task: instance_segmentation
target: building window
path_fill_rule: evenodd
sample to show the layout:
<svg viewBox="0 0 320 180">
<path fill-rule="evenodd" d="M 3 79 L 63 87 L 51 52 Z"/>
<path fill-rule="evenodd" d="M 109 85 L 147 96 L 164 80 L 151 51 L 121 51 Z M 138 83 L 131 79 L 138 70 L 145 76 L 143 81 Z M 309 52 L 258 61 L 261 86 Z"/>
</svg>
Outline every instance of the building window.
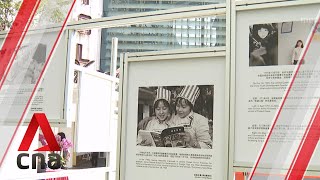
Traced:
<svg viewBox="0 0 320 180">
<path fill-rule="evenodd" d="M 79 22 L 81 20 L 85 20 L 92 19 L 91 16 L 83 14 L 79 14 L 78 17 Z"/>
<path fill-rule="evenodd" d="M 77 44 L 76 47 L 76 60 L 80 62 L 82 58 L 82 51 L 83 45 L 81 44 Z"/>
<path fill-rule="evenodd" d="M 84 20 L 92 19 L 91 16 L 89 16 L 84 14 L 80 14 L 79 13 L 78 18 L 79 21 Z M 80 34 L 89 35 L 91 34 L 91 30 L 78 30 L 78 31 Z"/>
</svg>

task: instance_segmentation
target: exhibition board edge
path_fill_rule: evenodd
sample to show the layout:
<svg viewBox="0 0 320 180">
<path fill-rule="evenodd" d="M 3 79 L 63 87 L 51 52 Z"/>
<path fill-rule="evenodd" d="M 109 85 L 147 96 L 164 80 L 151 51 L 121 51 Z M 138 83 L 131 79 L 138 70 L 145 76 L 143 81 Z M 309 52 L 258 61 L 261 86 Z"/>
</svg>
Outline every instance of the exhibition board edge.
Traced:
<svg viewBox="0 0 320 180">
<path fill-rule="evenodd" d="M 232 65 L 232 48 L 234 45 L 232 42 L 233 38 L 234 38 L 233 34 L 233 30 L 235 26 L 235 17 L 234 19 L 235 11 L 235 1 L 233 0 L 226 0 L 226 82 L 226 93 L 227 93 L 225 102 L 229 102 L 225 105 L 226 112 L 224 113 L 228 120 L 227 125 L 228 123 L 228 130 L 226 136 L 228 136 L 228 160 L 227 158 L 228 164 L 228 170 L 227 179 L 229 180 L 233 180 L 234 178 L 233 163 L 233 154 L 234 150 L 232 145 L 231 144 L 234 140 L 233 124 L 231 120 L 233 113 L 231 108 L 232 104 L 232 100 L 233 98 L 231 97 L 232 91 L 232 86 L 231 82 L 233 81 L 232 70 L 233 72 Z"/>
<path fill-rule="evenodd" d="M 116 175 L 116 180 L 124 179 L 125 169 L 125 150 L 123 150 L 125 146 L 125 140 L 123 140 L 123 136 L 125 138 L 126 133 L 125 132 L 125 127 L 123 124 L 122 118 L 126 112 L 126 108 L 123 109 L 122 107 L 126 106 L 126 98 L 124 98 L 124 94 L 128 93 L 127 92 L 127 88 L 126 79 L 128 78 L 127 75 L 128 66 L 125 62 L 128 57 L 128 53 L 121 53 L 120 56 L 120 73 L 119 94 L 119 101 L 118 110 L 119 108 L 118 115 L 118 129 L 117 146 Z"/>
<path fill-rule="evenodd" d="M 210 47 L 206 48 L 198 48 L 178 49 L 162 51 L 156 51 L 137 53 L 128 53 L 128 57 L 127 62 L 148 61 L 158 60 L 175 59 L 197 58 L 201 57 L 224 56 L 226 55 L 225 51 L 225 47 Z"/>
<path fill-rule="evenodd" d="M 269 175 L 272 176 L 274 175 L 279 176 L 285 176 L 287 172 L 287 169 L 276 169 L 278 170 L 278 174 L 270 174 L 269 168 L 264 168 L 260 167 L 256 169 L 260 172 L 256 173 L 258 175 L 264 174 L 262 175 L 269 176 Z M 244 172 L 245 174 L 249 174 L 251 171 L 252 167 L 250 165 L 248 166 L 235 166 L 233 169 L 234 172 Z M 307 170 L 304 176 L 316 176 L 316 178 L 320 178 L 320 173 L 319 171 L 311 170 Z"/>
<path fill-rule="evenodd" d="M 125 180 L 126 162 L 126 127 L 126 122 L 124 118 L 127 112 L 127 100 L 126 93 L 127 95 L 128 75 L 128 67 L 130 63 L 132 63 L 161 60 L 168 60 L 172 59 L 177 60 L 181 60 L 193 58 L 220 57 L 225 57 L 226 53 L 225 51 L 225 47 L 215 47 L 211 48 L 200 48 L 180 49 L 178 54 L 176 54 L 177 50 L 158 51 L 143 53 L 135 53 L 125 53 L 121 55 L 120 85 L 119 110 L 118 134 L 117 153 L 118 151 L 117 160 L 117 167 L 116 180 Z M 227 77 L 225 77 L 225 86 L 224 88 L 228 86 L 229 73 L 228 65 L 225 65 L 225 73 Z M 228 177 L 229 172 L 228 163 L 226 163 L 226 167 L 224 169 L 224 176 Z M 229 109 L 225 109 L 224 118 L 229 123 L 228 115 L 226 118 L 226 114 L 229 114 Z M 228 141 L 224 148 L 227 150 L 224 155 L 228 159 Z M 229 104 L 225 101 L 229 98 L 225 97 L 224 100 L 225 104 Z M 225 128 L 229 128 L 227 123 Z M 225 64 L 228 62 L 225 58 Z M 225 96 L 229 96 L 226 92 Z M 193 54 L 197 55 L 189 56 Z M 229 137 L 223 137 L 227 139 Z M 228 130 L 225 131 L 228 132 Z"/>
</svg>

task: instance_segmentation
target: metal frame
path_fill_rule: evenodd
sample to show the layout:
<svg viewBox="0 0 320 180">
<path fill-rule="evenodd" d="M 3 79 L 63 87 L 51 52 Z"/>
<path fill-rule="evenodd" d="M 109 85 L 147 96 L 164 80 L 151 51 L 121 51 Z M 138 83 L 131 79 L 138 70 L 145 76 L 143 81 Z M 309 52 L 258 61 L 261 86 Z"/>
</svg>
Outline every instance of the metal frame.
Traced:
<svg viewBox="0 0 320 180">
<path fill-rule="evenodd" d="M 150 52 L 132 53 L 128 53 L 128 62 L 145 61 L 149 61 L 167 59 L 182 59 L 189 58 L 208 57 L 212 57 L 214 53 L 214 56 L 225 56 L 225 47 L 215 47 L 213 48 L 198 48 L 180 49 L 174 50 L 156 51 Z"/>
<path fill-rule="evenodd" d="M 31 28 L 27 31 L 26 35 L 30 35 L 35 34 L 46 32 L 55 32 L 59 31 L 62 27 L 62 26 L 61 22 L 60 24 L 55 24 L 47 26 L 41 27 Z M 0 38 L 2 38 L 6 37 L 9 31 L 0 31 Z"/>
<path fill-rule="evenodd" d="M 75 67 L 74 61 L 71 61 L 71 56 L 72 40 L 73 36 L 72 35 L 73 31 L 69 30 L 67 30 L 67 66 L 65 91 L 65 99 L 64 112 L 64 116 L 66 121 L 67 127 L 72 127 L 71 115 L 72 109 L 73 94 L 74 78 L 74 65 Z"/>
<path fill-rule="evenodd" d="M 178 19 L 195 17 L 212 16 L 225 15 L 226 10 L 226 6 L 223 2 L 223 4 L 207 5 L 181 8 L 177 8 L 168 10 L 164 10 L 149 12 L 131 14 L 115 16 L 111 17 L 106 17 L 88 20 L 83 21 L 79 22 L 71 22 L 67 24 L 67 29 L 84 29 L 103 28 L 120 27 L 124 27 L 136 24 L 140 24 L 160 22 L 168 21 Z"/>
<path fill-rule="evenodd" d="M 128 67 L 130 63 L 134 63 L 150 61 L 159 61 L 166 59 L 182 60 L 186 58 L 214 57 L 226 57 L 225 47 L 219 47 L 217 48 L 195 48 L 175 50 L 161 51 L 150 52 L 134 53 L 126 53 L 122 56 L 121 61 L 120 97 L 119 102 L 120 111 L 119 112 L 118 142 L 117 153 L 118 151 L 117 160 L 117 180 L 125 180 L 124 177 L 126 163 L 125 159 L 126 151 L 126 123 L 125 118 L 127 111 L 127 95 L 128 73 Z M 224 118 L 227 123 L 229 120 L 229 96 L 226 92 L 225 103 L 225 107 Z M 228 62 L 226 59 L 225 64 L 226 77 L 225 88 L 229 86 L 229 67 Z M 228 161 L 224 171 L 227 179 L 233 179 L 233 177 L 228 177 L 228 170 L 229 172 Z M 228 137 L 228 123 L 226 126 L 225 133 L 226 137 Z M 224 148 L 229 149 L 227 141 Z M 228 153 L 225 154 L 227 159 Z"/>
<path fill-rule="evenodd" d="M 229 143 L 230 148 L 229 157 L 229 161 L 232 166 L 230 166 L 230 171 L 237 172 L 237 171 L 246 172 L 250 172 L 252 168 L 248 163 L 234 163 L 235 141 L 235 108 L 236 110 L 235 104 L 236 98 L 235 100 L 236 94 L 236 79 L 235 81 L 236 73 L 236 48 L 235 44 L 236 38 L 236 33 L 237 13 L 239 12 L 253 10 L 276 8 L 287 7 L 300 6 L 314 4 L 319 4 L 320 0 L 245 0 L 241 1 L 232 2 L 231 7 L 231 44 L 229 48 L 231 49 L 231 70 L 230 81 L 231 85 L 230 90 L 230 136 L 231 137 Z M 320 176 L 320 171 L 314 170 L 320 168 L 317 166 L 309 166 L 305 174 L 309 176 Z M 257 168 L 260 170 L 264 170 L 267 172 L 268 168 Z M 286 173 L 286 169 L 283 169 L 283 172 Z"/>
<path fill-rule="evenodd" d="M 120 60 L 121 60 L 120 67 L 120 85 L 119 90 L 120 94 L 119 101 L 119 107 L 118 116 L 119 116 L 118 120 L 118 124 L 117 151 L 117 155 L 116 176 L 116 180 L 120 180 L 121 176 L 122 178 L 124 173 L 123 173 L 125 165 L 125 152 L 121 148 L 125 146 L 125 142 L 122 139 L 123 136 L 124 138 L 126 134 L 124 125 L 122 121 L 122 118 L 126 112 L 126 108 L 122 108 L 127 104 L 126 98 L 124 98 L 124 94 L 127 94 L 127 85 L 125 79 L 128 79 L 127 73 L 128 71 L 128 67 L 127 63 L 125 63 L 126 58 L 127 60 L 128 54 L 126 53 L 122 54 Z"/>
<path fill-rule="evenodd" d="M 69 51 L 68 47 L 69 43 L 68 38 L 69 40 L 69 35 L 67 31 L 63 31 L 65 32 L 62 32 L 62 36 L 61 36 L 59 41 L 58 41 L 57 45 L 58 47 L 59 43 L 64 43 L 67 48 L 65 54 L 66 57 L 63 58 L 67 61 L 64 64 L 65 70 L 65 74 L 69 73 L 68 72 L 69 63 L 68 59 Z M 61 114 L 62 119 L 56 124 L 62 124 L 66 123 L 66 113 L 65 115 L 66 107 L 66 101 L 67 97 L 64 91 L 64 95 L 63 99 L 64 99 L 62 103 L 63 110 Z M 64 84 L 64 88 L 68 87 L 67 86 L 67 78 L 65 78 Z M 48 64 L 46 69 L 48 69 L 48 68 L 52 62 L 53 61 L 49 61 L 49 64 Z M 41 83 L 43 79 L 43 77 L 39 83 L 39 87 Z M 56 49 L 54 49 L 53 54 L 53 56 L 56 51 Z M 64 39 L 61 38 L 64 37 Z M 50 57 L 53 58 L 53 57 L 54 56 Z"/>
<path fill-rule="evenodd" d="M 233 5 L 235 4 L 235 0 L 225 0 L 227 1 L 226 22 L 226 63 L 227 73 L 229 73 L 225 76 L 228 77 L 226 84 L 226 92 L 228 92 L 225 98 L 226 98 L 226 105 L 225 109 L 229 109 L 228 110 L 225 115 L 228 119 L 228 131 L 226 132 L 228 137 L 228 179 L 230 180 L 234 180 L 233 163 L 234 146 L 230 143 L 234 141 L 234 131 L 232 127 L 233 123 L 231 120 L 231 116 L 235 113 L 231 111 L 232 101 L 233 99 L 231 95 L 232 93 L 231 89 L 232 85 L 231 83 L 234 77 L 231 75 L 234 69 L 232 69 L 232 65 L 233 61 L 232 62 L 232 57 L 234 54 L 232 52 L 232 47 L 235 44 L 231 42 L 234 38 L 232 33 L 234 29 L 235 25 L 235 18 L 233 18 L 234 12 L 235 14 L 235 9 Z"/>
</svg>

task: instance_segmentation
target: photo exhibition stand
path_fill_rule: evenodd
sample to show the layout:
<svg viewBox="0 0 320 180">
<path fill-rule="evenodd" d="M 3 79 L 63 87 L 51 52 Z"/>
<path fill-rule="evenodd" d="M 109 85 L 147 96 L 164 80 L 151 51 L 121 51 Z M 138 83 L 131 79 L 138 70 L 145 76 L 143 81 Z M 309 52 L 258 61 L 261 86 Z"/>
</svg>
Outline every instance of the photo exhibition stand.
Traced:
<svg viewBox="0 0 320 180">
<path fill-rule="evenodd" d="M 120 98 L 121 106 L 121 132 L 121 136 L 118 151 L 122 153 L 118 155 L 118 176 L 122 179 L 136 179 L 140 178 L 161 179 L 165 176 L 166 179 L 195 179 L 201 177 L 205 177 L 213 179 L 227 179 L 228 163 L 228 120 L 225 113 L 228 109 L 228 102 L 226 102 L 227 91 L 225 89 L 228 75 L 226 67 L 225 48 L 203 48 L 201 49 L 191 49 L 136 53 L 125 53 L 123 57 L 121 85 L 120 89 L 122 93 Z M 145 127 L 140 125 L 149 118 Z M 190 137 L 185 134 L 191 135 L 192 142 L 184 137 Z M 191 109 L 184 111 L 180 109 L 191 107 Z"/>
<path fill-rule="evenodd" d="M 297 58 L 294 58 L 299 39 L 305 44 L 320 7 L 319 1 L 291 1 L 260 3 L 254 1 L 250 3 L 239 2 L 232 7 L 237 10 L 232 12 L 232 21 L 231 46 L 231 76 L 230 115 L 231 119 L 230 128 L 230 136 L 235 138 L 230 138 L 230 158 L 233 165 L 233 172 L 250 172 L 255 163 L 265 139 L 270 125 L 275 116 L 277 108 L 281 101 L 291 77 L 290 72 L 294 71 Z M 262 160 L 263 164 L 259 164 L 257 173 L 274 174 L 286 174 L 288 168 L 291 162 L 291 158 L 281 155 L 290 153 L 284 146 L 294 145 L 288 136 L 286 140 L 281 140 L 280 134 L 278 138 L 271 140 L 273 150 L 278 148 L 279 152 L 266 160 Z M 306 175 L 319 175 L 320 161 L 319 148 L 317 148 L 311 160 L 307 170 Z M 283 125 L 291 129 L 300 125 Z M 266 148 L 265 154 L 269 153 L 271 148 Z M 268 32 L 263 35 L 262 31 Z M 272 162 L 278 165 L 271 165 Z M 281 156 L 286 158 L 281 160 Z"/>
</svg>

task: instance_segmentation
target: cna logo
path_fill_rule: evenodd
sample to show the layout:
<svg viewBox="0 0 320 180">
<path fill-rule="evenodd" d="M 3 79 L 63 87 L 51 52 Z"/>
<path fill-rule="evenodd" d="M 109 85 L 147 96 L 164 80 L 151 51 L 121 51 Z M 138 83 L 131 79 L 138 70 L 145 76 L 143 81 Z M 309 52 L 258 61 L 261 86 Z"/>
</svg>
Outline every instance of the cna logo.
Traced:
<svg viewBox="0 0 320 180">
<path fill-rule="evenodd" d="M 39 127 L 40 127 L 46 140 L 48 144 L 48 145 L 42 147 L 35 150 L 33 151 L 60 151 L 60 148 L 51 129 L 50 125 L 46 116 L 44 113 L 35 113 L 33 116 L 29 125 L 22 141 L 18 150 L 19 151 L 28 151 L 36 133 Z M 61 166 L 61 157 L 59 154 L 51 153 L 49 155 L 48 167 L 51 169 L 59 169 Z M 37 161 L 38 163 L 37 157 L 41 159 L 40 160 L 41 169 L 45 169 L 46 168 L 45 157 L 42 153 L 34 153 L 36 154 L 32 154 L 32 169 L 36 169 Z M 17 156 L 17 166 L 21 169 L 29 169 L 29 165 L 22 165 L 21 161 L 23 157 L 28 158 L 30 154 L 26 153 L 22 153 Z"/>
</svg>

